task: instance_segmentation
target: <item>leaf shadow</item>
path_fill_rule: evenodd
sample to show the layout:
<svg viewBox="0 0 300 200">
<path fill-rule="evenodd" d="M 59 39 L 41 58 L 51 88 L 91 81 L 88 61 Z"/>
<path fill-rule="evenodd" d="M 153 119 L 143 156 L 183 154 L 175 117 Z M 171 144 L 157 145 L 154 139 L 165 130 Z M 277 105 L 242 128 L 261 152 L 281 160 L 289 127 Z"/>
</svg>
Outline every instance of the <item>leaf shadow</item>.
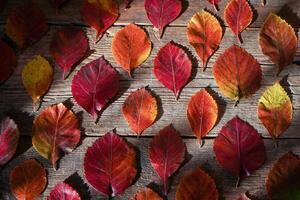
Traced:
<svg viewBox="0 0 300 200">
<path fill-rule="evenodd" d="M 88 185 L 86 184 L 82 178 L 82 177 L 79 176 L 78 172 L 75 172 L 75 173 L 68 177 L 64 182 L 71 186 L 72 188 L 76 190 L 81 198 L 82 199 L 86 200 L 90 200 L 91 198 L 91 196 Z"/>
<path fill-rule="evenodd" d="M 153 123 L 153 124 L 157 122 L 162 117 L 164 112 L 162 104 L 162 101 L 159 95 L 157 95 L 155 91 L 149 88 L 151 87 L 147 86 L 144 88 L 156 99 L 157 103 L 157 107 L 158 111 L 157 116 L 154 122 Z"/>
<path fill-rule="evenodd" d="M 284 4 L 281 8 L 277 13 L 277 14 L 289 23 L 295 30 L 296 32 L 299 29 L 294 27 L 300 27 L 300 17 L 294 11 L 291 7 L 294 2 L 291 3 L 288 3 Z M 298 1 L 299 5 L 300 5 L 300 4 Z M 295 6 L 296 8 L 296 5 Z M 296 35 L 297 37 L 297 34 Z"/>
</svg>

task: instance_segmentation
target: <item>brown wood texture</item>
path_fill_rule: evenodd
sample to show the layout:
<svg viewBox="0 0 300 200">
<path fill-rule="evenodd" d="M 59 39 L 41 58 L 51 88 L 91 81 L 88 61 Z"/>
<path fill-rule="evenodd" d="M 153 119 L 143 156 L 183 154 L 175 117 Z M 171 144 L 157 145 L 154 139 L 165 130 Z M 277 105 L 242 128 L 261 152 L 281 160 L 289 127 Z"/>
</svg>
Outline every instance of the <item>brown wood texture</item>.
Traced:
<svg viewBox="0 0 300 200">
<path fill-rule="evenodd" d="M 281 155 L 290 150 L 300 155 L 300 136 L 299 132 L 300 124 L 300 75 L 299 66 L 294 64 L 287 67 L 278 78 L 276 76 L 277 68 L 262 53 L 258 44 L 258 35 L 264 20 L 269 12 L 279 13 L 282 17 L 292 24 L 297 31 L 300 26 L 300 0 L 267 0 L 267 5 L 262 7 L 259 0 L 250 0 L 254 10 L 255 16 L 254 21 L 248 29 L 241 34 L 244 42 L 241 46 L 254 56 L 261 65 L 263 72 L 263 83 L 261 89 L 251 97 L 242 101 L 236 108 L 233 102 L 223 97 L 218 88 L 212 74 L 212 66 L 217 57 L 228 47 L 237 43 L 236 38 L 223 22 L 224 36 L 220 47 L 210 60 L 206 71 L 202 72 L 201 63 L 194 50 L 186 39 L 186 25 L 192 15 L 196 12 L 205 9 L 213 11 L 213 7 L 205 0 L 184 0 L 184 10 L 180 17 L 168 26 L 162 39 L 158 40 L 156 34 L 148 20 L 145 13 L 142 0 L 134 0 L 130 9 L 126 10 L 121 7 L 121 14 L 119 19 L 98 44 L 94 44 L 95 33 L 82 22 L 80 15 L 80 7 L 83 0 L 69 0 L 57 13 L 50 5 L 47 0 L 32 0 L 40 5 L 46 14 L 51 30 L 40 41 L 19 54 L 18 67 L 11 78 L 0 87 L 0 113 L 12 116 L 18 124 L 23 135 L 18 154 L 0 173 L 0 200 L 2 191 L 4 200 L 13 199 L 9 192 L 7 178 L 11 169 L 22 160 L 34 157 L 43 163 L 48 171 L 49 184 L 40 199 L 45 198 L 56 183 L 64 180 L 72 175 L 70 182 L 78 181 L 79 176 L 83 177 L 82 170 L 82 161 L 87 147 L 99 136 L 115 128 L 118 134 L 122 135 L 130 142 L 134 144 L 139 152 L 140 173 L 136 182 L 122 195 L 113 199 L 131 199 L 137 190 L 153 182 L 158 183 L 158 178 L 150 165 L 147 154 L 148 145 L 152 136 L 165 126 L 172 123 L 185 139 L 189 155 L 188 161 L 174 177 L 168 199 L 174 199 L 175 191 L 180 177 L 187 171 L 201 164 L 217 181 L 220 193 L 224 199 L 233 199 L 240 194 L 248 190 L 252 194 L 257 194 L 261 197 L 264 196 L 264 182 L 266 173 L 274 161 Z M 259 131 L 265 139 L 268 159 L 265 165 L 250 177 L 244 180 L 239 188 L 235 188 L 236 179 L 222 170 L 215 161 L 212 146 L 213 139 L 225 123 L 236 115 L 247 121 Z M 59 169 L 55 173 L 49 163 L 39 156 L 31 146 L 31 126 L 34 116 L 46 107 L 63 101 L 67 102 L 78 115 L 82 121 L 84 139 L 77 149 L 60 160 Z M 122 74 L 121 89 L 118 95 L 104 111 L 101 115 L 98 124 L 81 108 L 77 105 L 71 95 L 70 86 L 73 77 L 83 65 L 102 55 Z M 258 119 L 256 114 L 257 102 L 263 91 L 277 81 L 283 79 L 282 83 L 289 92 L 293 102 L 294 111 L 292 124 L 279 141 L 279 149 L 274 149 L 273 144 L 267 132 Z M 193 72 L 190 81 L 182 91 L 179 100 L 175 100 L 172 93 L 156 80 L 152 72 L 154 58 L 159 49 L 170 40 L 184 46 L 193 61 Z M 142 66 L 134 72 L 134 78 L 128 77 L 127 73 L 118 66 L 112 57 L 111 48 L 111 41 L 115 33 L 125 25 L 132 22 L 142 25 L 149 35 L 153 44 L 153 49 L 150 56 Z M 65 81 L 61 81 L 61 73 L 49 54 L 49 45 L 55 31 L 70 23 L 80 26 L 86 31 L 92 51 L 88 57 L 80 63 Z M 189 126 L 186 116 L 186 106 L 191 96 L 196 92 L 208 86 L 220 106 L 221 112 L 218 123 L 209 135 L 203 148 L 199 148 L 196 140 Z M 140 140 L 135 139 L 121 113 L 121 108 L 124 101 L 129 94 L 139 88 L 148 86 L 159 100 L 159 116 L 155 124 L 146 130 L 142 135 Z M 21 73 L 25 64 L 37 54 L 41 54 L 54 64 L 55 74 L 54 81 L 49 91 L 44 97 L 40 110 L 33 114 L 31 100 L 21 83 Z M 23 2 L 19 0 L 9 0 L 5 9 L 0 16 L 0 28 L 4 29 L 5 20 L 10 10 L 15 6 Z M 91 190 L 91 194 L 83 199 L 106 199 L 99 194 L 87 187 L 82 187 L 85 192 Z M 222 21 L 223 15 L 223 10 L 227 1 L 223 0 L 220 4 L 220 10 L 217 14 Z M 300 61 L 300 48 L 298 50 L 294 61 Z M 151 184 L 157 189 L 157 184 Z M 79 175 L 73 175 L 76 171 Z"/>
</svg>

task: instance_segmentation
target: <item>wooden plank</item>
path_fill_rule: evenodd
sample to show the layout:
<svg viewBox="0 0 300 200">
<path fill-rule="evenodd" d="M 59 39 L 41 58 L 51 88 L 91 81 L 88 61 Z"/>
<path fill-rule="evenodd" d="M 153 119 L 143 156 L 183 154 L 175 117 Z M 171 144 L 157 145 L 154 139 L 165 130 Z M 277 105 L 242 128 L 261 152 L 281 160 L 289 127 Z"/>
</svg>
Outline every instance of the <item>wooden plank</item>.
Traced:
<svg viewBox="0 0 300 200">
<path fill-rule="evenodd" d="M 287 2 L 280 0 L 267 0 L 267 6 L 261 6 L 261 0 L 249 0 L 254 10 L 254 20 L 250 27 L 260 27 L 269 13 L 269 12 L 273 12 L 278 13 L 292 24 L 296 28 L 300 28 L 299 18 L 297 15 L 297 13 L 299 17 L 300 11 L 300 2 L 297 0 L 291 0 Z M 82 21 L 81 14 L 81 10 L 82 0 L 71 0 L 68 2 L 57 12 L 50 6 L 48 1 L 32 0 L 39 4 L 44 11 L 48 21 L 51 23 L 67 23 L 71 22 L 73 23 L 86 24 Z M 146 25 L 150 25 L 149 21 L 144 10 L 144 1 L 140 0 L 134 0 L 132 4 L 130 9 L 126 10 L 125 11 L 121 5 L 120 13 L 120 17 L 115 24 L 118 25 L 122 25 L 134 22 L 140 24 Z M 183 0 L 183 12 L 179 18 L 170 25 L 177 26 L 185 26 L 193 14 L 203 9 L 214 11 L 213 7 L 205 0 L 202 1 L 198 0 Z M 20 4 L 20 0 L 9 0 L 7 5 L 0 18 L 0 23 L 4 23 L 6 18 L 13 7 Z M 222 1 L 219 5 L 220 11 L 216 14 L 223 19 L 223 15 L 225 4 L 226 6 L 227 1 Z"/>
<path fill-rule="evenodd" d="M 91 117 L 85 111 L 82 117 L 86 135 L 100 135 L 107 131 L 117 128 L 120 135 L 133 135 L 122 115 L 121 111 L 121 107 L 126 97 L 133 91 L 140 87 L 148 86 L 157 96 L 161 105 L 159 120 L 150 128 L 145 131 L 143 135 L 152 135 L 169 123 L 173 123 L 176 128 L 184 135 L 189 136 L 193 136 L 186 118 L 186 106 L 191 96 L 200 89 L 209 86 L 216 92 L 217 99 L 222 113 L 226 112 L 218 124 L 211 132 L 209 136 L 215 136 L 223 125 L 230 119 L 236 115 L 240 116 L 254 126 L 261 133 L 268 138 L 266 131 L 257 118 L 256 111 L 257 102 L 263 91 L 277 80 L 288 74 L 288 79 L 295 109 L 293 124 L 283 137 L 296 138 L 300 137 L 296 130 L 300 127 L 299 109 L 300 111 L 300 74 L 297 66 L 289 66 L 282 73 L 280 77 L 275 76 L 277 69 L 270 62 L 267 57 L 262 54 L 257 43 L 258 28 L 247 31 L 243 34 L 245 41 L 241 46 L 255 56 L 262 66 L 264 77 L 262 88 L 254 95 L 247 99 L 242 101 L 238 107 L 233 107 L 234 102 L 222 97 L 212 76 L 212 65 L 216 59 L 224 50 L 235 42 L 235 38 L 227 28 L 220 48 L 211 59 L 205 72 L 200 68 L 201 63 L 197 57 L 195 51 L 188 43 L 186 39 L 184 27 L 173 27 L 167 31 L 165 37 L 160 41 L 156 39 L 150 27 L 146 27 L 153 43 L 153 50 L 149 59 L 140 68 L 135 71 L 133 79 L 130 79 L 126 73 L 115 63 L 111 53 L 111 35 L 105 35 L 97 45 L 92 42 L 93 34 L 92 30 L 86 29 L 90 42 L 91 48 L 94 52 L 78 66 L 68 79 L 64 81 L 61 80 L 61 74 L 57 66 L 55 69 L 55 77 L 52 87 L 43 100 L 42 109 L 50 105 L 62 102 L 70 98 L 74 104 L 74 110 L 78 112 L 83 110 L 73 101 L 70 89 L 72 77 L 81 66 L 102 55 L 107 59 L 115 66 L 122 76 L 122 88 L 118 96 L 108 108 L 102 113 L 99 124 L 96 125 Z M 188 48 L 193 59 L 194 63 L 193 75 L 191 80 L 183 90 L 180 97 L 179 101 L 175 101 L 172 93 L 164 87 L 157 81 L 152 73 L 152 67 L 154 58 L 160 47 L 170 40 L 168 38 L 174 38 L 174 41 Z M 49 33 L 39 42 L 21 53 L 19 57 L 19 66 L 11 78 L 4 84 L 0 88 L 0 110 L 11 112 L 15 115 L 21 114 L 28 120 L 25 120 L 23 134 L 30 134 L 31 130 L 29 121 L 32 120 L 32 106 L 30 98 L 25 91 L 21 83 L 21 72 L 24 65 L 37 54 L 41 54 L 50 59 L 49 50 L 49 46 L 53 33 L 61 26 L 51 26 Z M 109 30 L 112 35 L 121 28 L 119 27 L 114 27 Z M 295 60 L 300 60 L 300 50 L 298 50 Z"/>
<path fill-rule="evenodd" d="M 234 199 L 240 194 L 247 191 L 254 195 L 261 197 L 265 195 L 264 183 L 267 173 L 275 161 L 290 150 L 299 155 L 300 155 L 299 139 L 291 139 L 280 140 L 279 148 L 273 148 L 273 142 L 269 139 L 264 140 L 266 147 L 267 160 L 263 166 L 248 178 L 242 180 L 240 187 L 235 188 L 236 178 L 232 176 L 222 169 L 215 160 L 212 145 L 213 140 L 206 140 L 204 147 L 199 148 L 197 141 L 193 139 L 185 139 L 188 155 L 185 163 L 178 173 L 174 175 L 171 181 L 171 185 L 168 199 L 174 199 L 176 188 L 181 177 L 187 172 L 198 166 L 201 166 L 216 180 L 221 196 L 227 199 Z M 89 137 L 84 139 L 81 145 L 72 153 L 63 157 L 59 162 L 59 169 L 54 172 L 50 163 L 38 155 L 32 147 L 27 147 L 28 149 L 23 149 L 24 153 L 18 156 L 9 163 L 0 174 L 0 191 L 3 191 L 3 196 L 4 200 L 14 199 L 10 194 L 9 190 L 8 177 L 11 169 L 19 163 L 26 159 L 35 158 L 44 165 L 48 172 L 48 187 L 39 199 L 45 199 L 55 184 L 68 178 L 72 175 L 74 176 L 66 182 L 75 184 L 77 188 L 81 188 L 85 194 L 90 192 L 91 199 L 106 199 L 101 195 L 77 180 L 83 177 L 83 158 L 87 148 L 98 138 L 93 138 Z M 139 139 L 131 138 L 126 139 L 138 149 L 139 161 L 138 167 L 140 171 L 136 182 L 126 190 L 124 194 L 116 196 L 113 200 L 131 199 L 134 193 L 141 188 L 150 184 L 155 186 L 156 190 L 160 192 L 158 185 L 160 181 L 152 168 L 148 158 L 148 146 L 151 138 L 143 138 Z M 73 173 L 79 173 L 75 177 Z M 89 199 L 86 195 L 84 199 Z"/>
</svg>

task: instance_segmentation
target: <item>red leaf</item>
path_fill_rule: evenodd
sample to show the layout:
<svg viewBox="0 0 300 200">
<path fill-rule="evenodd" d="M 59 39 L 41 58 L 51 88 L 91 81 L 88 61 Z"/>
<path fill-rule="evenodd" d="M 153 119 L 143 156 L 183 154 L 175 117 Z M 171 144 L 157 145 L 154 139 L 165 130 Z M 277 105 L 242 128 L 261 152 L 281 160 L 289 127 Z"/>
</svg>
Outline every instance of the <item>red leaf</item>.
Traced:
<svg viewBox="0 0 300 200">
<path fill-rule="evenodd" d="M 3 120 L 2 121 L 0 125 L 0 169 L 5 164 L 12 158 L 16 151 L 18 145 L 20 134 L 17 126 L 13 120 L 7 117 Z"/>
<path fill-rule="evenodd" d="M 56 32 L 51 43 L 50 48 L 50 52 L 55 61 L 61 69 L 63 72 L 63 78 L 65 78 L 65 73 L 71 69 L 77 63 L 82 59 L 83 59 L 86 54 L 89 50 L 89 44 L 85 34 L 83 30 L 79 28 L 71 26 L 67 27 L 62 28 Z"/>
<path fill-rule="evenodd" d="M 131 129 L 132 130 L 139 136 L 144 130 L 153 124 L 157 116 L 158 111 L 157 104 L 155 97 L 153 97 L 147 89 L 143 88 L 141 88 L 134 92 L 129 95 L 125 101 L 122 108 L 123 114 Z"/>
<path fill-rule="evenodd" d="M 159 176 L 163 184 L 164 188 L 164 194 L 167 195 L 168 189 L 168 181 L 169 177 L 177 171 L 184 160 L 186 149 L 185 145 L 182 140 L 180 136 L 174 128 L 170 125 L 163 129 L 159 131 L 159 132 L 153 139 L 150 144 L 149 149 L 149 155 L 151 164 Z"/>
<path fill-rule="evenodd" d="M 222 1 L 220 0 L 208 0 L 208 2 L 212 4 L 214 7 L 215 11 L 218 11 L 218 3 Z"/>
<path fill-rule="evenodd" d="M 236 36 L 240 43 L 242 42 L 239 34 L 245 29 L 249 26 L 253 19 L 253 13 L 251 8 L 247 0 L 230 0 L 226 7 L 224 11 L 224 18 L 226 22 Z"/>
<path fill-rule="evenodd" d="M 88 148 L 84 160 L 84 173 L 85 177 L 89 183 L 94 188 L 98 191 L 108 196 L 114 196 L 123 192 L 127 187 L 131 185 L 136 176 L 137 172 L 136 167 L 136 154 L 133 148 L 128 145 L 123 139 L 116 134 L 112 132 L 108 132 L 102 137 L 96 140 L 92 146 Z"/>
<path fill-rule="evenodd" d="M 41 156 L 51 161 L 52 164 L 55 170 L 56 168 L 56 163 L 60 157 L 62 152 L 68 153 L 72 151 L 76 147 L 80 140 L 80 136 L 81 132 L 79 128 L 79 122 L 75 114 L 61 103 L 56 105 L 50 106 L 44 110 L 34 119 L 33 126 L 33 133 L 32 142 L 33 146 Z"/>
<path fill-rule="evenodd" d="M 94 41 L 98 41 L 109 27 L 113 25 L 113 24 L 117 19 L 119 15 L 119 11 L 118 4 L 111 0 L 84 0 L 83 6 L 82 9 L 82 16 L 85 22 L 89 25 L 96 30 L 96 40 Z"/>
<path fill-rule="evenodd" d="M 193 170 L 193 171 L 188 173 L 182 178 L 181 179 L 176 192 L 176 200 L 218 200 L 219 196 L 214 179 L 211 177 L 204 171 L 199 167 L 198 167 Z"/>
<path fill-rule="evenodd" d="M 26 160 L 21 163 L 14 168 L 10 173 L 9 181 L 10 185 L 10 188 L 14 196 L 19 200 L 32 200 L 37 198 L 39 194 L 41 194 L 45 188 L 47 183 L 47 176 L 45 168 L 39 163 L 34 159 L 29 159 L 31 160 Z"/>
<path fill-rule="evenodd" d="M 120 76 L 114 68 L 102 57 L 99 58 L 89 63 L 82 67 L 78 73 L 74 77 L 72 83 L 72 94 L 77 103 L 82 107 L 95 118 L 97 117 L 97 112 L 102 111 L 106 105 L 117 93 L 119 89 L 120 85 Z"/>
<path fill-rule="evenodd" d="M 14 41 L 19 48 L 24 49 L 30 45 L 38 41 L 45 35 L 48 30 L 48 28 L 45 17 L 42 11 L 36 4 L 32 3 L 27 3 L 16 7 L 13 9 L 7 19 L 5 30 L 6 35 L 13 41 Z"/>
<path fill-rule="evenodd" d="M 0 40 L 0 79 L 0 84 L 1 84 L 7 80 L 12 74 L 14 70 L 17 66 L 17 57 L 15 53 L 12 48 L 8 45 L 2 40 Z"/>
<path fill-rule="evenodd" d="M 174 94 L 176 99 L 178 99 L 181 90 L 190 78 L 191 73 L 192 65 L 191 61 L 188 56 L 184 51 L 184 50 L 172 42 L 170 42 L 160 49 L 154 61 L 154 67 L 153 72 L 157 79 L 166 87 L 171 90 Z"/>
<path fill-rule="evenodd" d="M 144 5 L 147 15 L 148 19 L 150 20 L 154 27 L 158 29 L 159 31 L 159 35 L 160 39 L 162 37 L 165 26 L 166 26 L 177 18 L 181 12 L 182 8 L 182 2 L 179 0 L 145 0 Z"/>
<path fill-rule="evenodd" d="M 81 200 L 80 196 L 79 195 L 76 190 L 75 190 L 70 186 L 67 184 L 63 182 L 59 182 L 61 183 L 56 184 L 56 186 L 51 190 L 50 195 L 47 199 L 48 200 Z"/>
<path fill-rule="evenodd" d="M 238 177 L 237 187 L 238 186 L 240 178 L 244 178 L 250 175 L 262 165 L 265 159 L 265 149 L 263 141 L 261 137 L 253 127 L 246 122 L 240 119 L 239 117 L 236 117 L 227 122 L 227 123 L 221 130 L 214 142 L 214 151 L 216 155 L 216 158 L 220 165 L 233 175 Z"/>
<path fill-rule="evenodd" d="M 206 136 L 215 125 L 217 121 L 218 117 L 218 106 L 216 102 L 212 96 L 208 93 L 206 89 L 202 89 L 194 95 L 191 98 L 188 104 L 187 112 L 187 116 L 189 121 L 190 126 L 197 137 L 201 147 L 203 137 Z"/>
</svg>

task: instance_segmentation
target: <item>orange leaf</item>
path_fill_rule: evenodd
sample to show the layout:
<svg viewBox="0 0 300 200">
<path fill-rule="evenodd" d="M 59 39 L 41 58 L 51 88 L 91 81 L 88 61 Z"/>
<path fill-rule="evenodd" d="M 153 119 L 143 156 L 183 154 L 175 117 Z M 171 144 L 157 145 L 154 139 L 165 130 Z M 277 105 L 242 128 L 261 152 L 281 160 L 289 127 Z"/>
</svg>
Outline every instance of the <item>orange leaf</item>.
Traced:
<svg viewBox="0 0 300 200">
<path fill-rule="evenodd" d="M 153 97 L 147 89 L 143 88 L 141 88 L 134 92 L 129 95 L 125 101 L 122 108 L 123 114 L 129 125 L 129 126 L 136 134 L 141 135 L 142 132 L 147 128 L 153 124 L 157 116 L 158 111 L 156 99 Z"/>
<path fill-rule="evenodd" d="M 296 34 L 292 27 L 292 26 L 275 14 L 271 13 L 267 18 L 261 30 L 259 38 L 259 43 L 262 51 L 274 64 L 278 66 L 278 74 L 287 66 L 292 63 L 297 49 L 297 39 Z"/>
<path fill-rule="evenodd" d="M 215 182 L 208 174 L 199 167 L 198 167 L 193 171 L 188 173 L 181 179 L 176 192 L 176 200 L 217 200 L 220 198 L 219 197 Z"/>
<path fill-rule="evenodd" d="M 218 86 L 224 95 L 231 99 L 236 101 L 236 106 L 240 99 L 246 98 L 250 96 L 256 92 L 261 86 L 262 74 L 261 68 L 259 64 L 254 57 L 242 48 L 234 45 L 229 48 L 222 54 L 218 58 L 213 67 L 213 74 Z"/>
<path fill-rule="evenodd" d="M 46 172 L 43 166 L 35 160 L 34 159 L 30 159 L 25 161 L 18 165 L 11 171 L 9 180 L 10 182 L 10 187 L 13 194 L 18 200 L 32 200 L 36 198 L 40 193 L 42 193 L 47 183 L 47 177 Z"/>
<path fill-rule="evenodd" d="M 139 190 L 135 195 L 133 200 L 163 200 L 163 198 L 162 198 L 156 193 L 151 189 L 149 188 L 146 188 Z"/>
<path fill-rule="evenodd" d="M 236 36 L 240 43 L 242 42 L 239 35 L 241 32 L 249 26 L 253 19 L 253 13 L 251 8 L 247 1 L 248 0 L 231 0 L 227 5 L 224 11 L 224 18 L 226 22 Z"/>
<path fill-rule="evenodd" d="M 197 13 L 190 19 L 190 20 L 187 27 L 187 35 L 189 43 L 194 47 L 199 57 L 201 58 L 203 66 L 203 70 L 205 70 L 208 60 L 218 48 L 222 38 L 222 28 L 219 22 L 216 17 L 213 16 L 213 15 L 206 11 L 202 11 Z"/>
<path fill-rule="evenodd" d="M 218 107 L 216 102 L 212 96 L 208 93 L 206 89 L 202 89 L 194 95 L 191 98 L 188 105 L 187 112 L 187 116 L 191 127 L 194 133 L 197 137 L 199 139 L 199 143 L 201 143 L 202 138 L 208 134 L 210 130 L 214 127 L 218 117 Z"/>
<path fill-rule="evenodd" d="M 112 53 L 117 63 L 125 70 L 129 73 L 130 77 L 132 72 L 136 67 L 137 68 L 149 57 L 151 50 L 151 42 L 148 37 L 145 31 L 141 28 L 134 24 L 130 24 L 117 32 L 112 41 Z"/>
</svg>

